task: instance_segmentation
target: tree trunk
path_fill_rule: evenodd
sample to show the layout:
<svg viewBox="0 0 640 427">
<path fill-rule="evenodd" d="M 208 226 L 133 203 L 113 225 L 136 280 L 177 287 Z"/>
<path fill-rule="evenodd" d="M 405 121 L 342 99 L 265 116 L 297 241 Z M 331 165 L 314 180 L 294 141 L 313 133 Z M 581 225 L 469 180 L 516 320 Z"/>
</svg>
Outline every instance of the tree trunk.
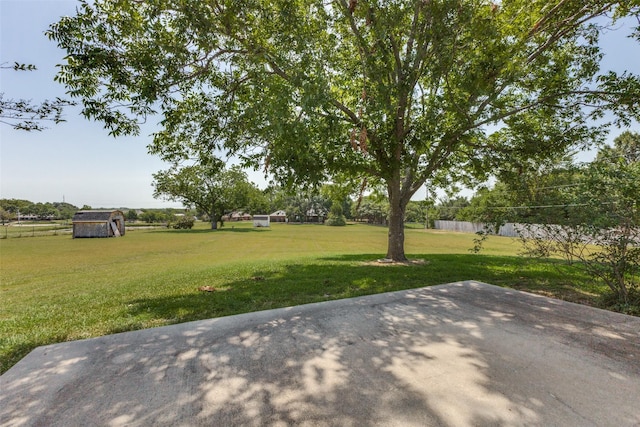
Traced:
<svg viewBox="0 0 640 427">
<path fill-rule="evenodd" d="M 211 228 L 212 230 L 216 230 L 217 228 L 217 217 L 215 213 L 213 212 L 210 213 Z"/>
<path fill-rule="evenodd" d="M 401 195 L 399 178 L 395 183 L 393 182 L 388 185 L 388 189 L 390 205 L 390 209 L 388 231 L 388 248 L 386 258 L 394 261 L 401 262 L 407 261 L 404 250 L 404 219 L 407 203 Z"/>
</svg>

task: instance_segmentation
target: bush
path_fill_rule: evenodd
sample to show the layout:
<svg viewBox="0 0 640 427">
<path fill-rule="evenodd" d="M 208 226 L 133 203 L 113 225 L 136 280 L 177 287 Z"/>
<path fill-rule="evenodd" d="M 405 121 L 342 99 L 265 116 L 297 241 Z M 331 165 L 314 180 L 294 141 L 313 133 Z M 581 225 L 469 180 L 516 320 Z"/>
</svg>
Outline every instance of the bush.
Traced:
<svg viewBox="0 0 640 427">
<path fill-rule="evenodd" d="M 329 214 L 327 219 L 326 224 L 330 226 L 345 226 L 346 224 L 346 219 L 344 215 L 338 216 L 334 216 L 331 214 Z"/>
<path fill-rule="evenodd" d="M 610 291 L 605 294 L 601 297 L 600 304 L 602 308 L 612 311 L 614 311 L 629 315 L 640 316 L 640 289 L 636 288 L 632 288 L 629 292 L 626 302 L 621 302 L 618 294 Z"/>
<path fill-rule="evenodd" d="M 194 217 L 188 216 L 183 216 L 178 218 L 176 222 L 172 224 L 172 228 L 177 229 L 191 229 L 194 225 L 195 220 Z"/>
<path fill-rule="evenodd" d="M 628 222 L 613 228 L 601 228 L 593 226 L 564 226 L 547 224 L 541 225 L 524 225 L 520 239 L 524 249 L 523 254 L 536 257 L 558 256 L 582 269 L 589 275 L 600 280 L 609 287 L 611 294 L 604 303 L 608 309 L 629 313 L 638 310 L 640 290 L 640 235 L 640 230 L 635 223 Z"/>
<path fill-rule="evenodd" d="M 340 203 L 336 202 L 333 202 L 327 219 L 326 224 L 330 226 L 346 226 L 346 219 L 343 213 L 343 209 Z"/>
</svg>

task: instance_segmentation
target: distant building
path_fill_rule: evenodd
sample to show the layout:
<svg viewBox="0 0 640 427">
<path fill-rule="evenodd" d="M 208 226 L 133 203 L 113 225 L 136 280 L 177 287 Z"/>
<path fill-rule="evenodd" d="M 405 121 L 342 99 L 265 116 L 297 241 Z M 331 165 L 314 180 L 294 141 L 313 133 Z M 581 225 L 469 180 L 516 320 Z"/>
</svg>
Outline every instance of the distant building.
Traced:
<svg viewBox="0 0 640 427">
<path fill-rule="evenodd" d="M 316 211 L 313 207 L 306 212 L 306 215 L 305 222 L 316 223 L 324 223 L 326 218 L 327 213 L 323 210 L 320 210 Z"/>
<path fill-rule="evenodd" d="M 240 211 L 234 211 L 234 212 L 222 216 L 222 220 L 225 221 L 249 221 L 253 218 L 250 214 Z"/>
<path fill-rule="evenodd" d="M 73 226 L 73 238 L 113 237 L 119 237 L 125 235 L 125 218 L 123 212 L 119 210 L 83 210 L 75 213 L 72 220 Z"/>
<path fill-rule="evenodd" d="M 270 219 L 270 222 L 287 222 L 287 218 L 286 213 L 284 210 L 279 210 L 275 212 L 274 212 L 269 215 Z"/>
</svg>

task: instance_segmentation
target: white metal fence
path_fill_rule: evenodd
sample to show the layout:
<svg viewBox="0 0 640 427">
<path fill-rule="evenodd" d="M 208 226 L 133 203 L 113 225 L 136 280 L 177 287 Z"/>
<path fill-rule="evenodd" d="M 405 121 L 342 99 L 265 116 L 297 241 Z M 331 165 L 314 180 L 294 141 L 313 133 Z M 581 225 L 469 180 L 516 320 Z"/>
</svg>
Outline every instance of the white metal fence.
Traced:
<svg viewBox="0 0 640 427">
<path fill-rule="evenodd" d="M 486 231 L 490 234 L 495 234 L 502 236 L 518 238 L 520 237 L 564 241 L 580 241 L 593 244 L 602 244 L 606 241 L 610 242 L 621 237 L 624 234 L 629 241 L 636 245 L 640 245 L 640 228 L 634 228 L 623 233 L 622 229 L 613 228 L 601 231 L 595 234 L 581 232 L 579 228 L 574 228 L 569 226 L 553 225 L 524 224 L 520 223 L 507 223 L 501 226 L 498 232 L 496 233 L 493 225 L 482 223 L 477 223 L 462 221 L 451 221 L 435 220 L 435 229 L 471 233 L 476 233 L 482 231 Z"/>
<path fill-rule="evenodd" d="M 529 225 L 525 228 L 523 224 L 513 223 L 507 223 L 501 226 L 497 233 L 495 233 L 494 226 L 489 224 L 463 221 L 453 221 L 435 220 L 435 229 L 472 233 L 476 233 L 482 231 L 486 231 L 492 234 L 509 237 L 520 237 L 524 230 L 530 230 L 528 234 L 532 232 L 535 234 L 537 226 L 533 225 Z"/>
</svg>

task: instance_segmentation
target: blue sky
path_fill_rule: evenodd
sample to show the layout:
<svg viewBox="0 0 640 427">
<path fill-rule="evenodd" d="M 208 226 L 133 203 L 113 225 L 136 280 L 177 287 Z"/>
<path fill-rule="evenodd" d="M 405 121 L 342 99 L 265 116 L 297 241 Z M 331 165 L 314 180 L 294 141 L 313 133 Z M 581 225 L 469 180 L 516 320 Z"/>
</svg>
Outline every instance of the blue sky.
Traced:
<svg viewBox="0 0 640 427">
<path fill-rule="evenodd" d="M 80 107 L 65 109 L 66 123 L 46 125 L 50 128 L 40 132 L 17 131 L 0 124 L 1 152 L 0 194 L 2 198 L 17 198 L 40 202 L 66 201 L 80 207 L 85 204 L 95 207 L 123 207 L 138 208 L 181 207 L 177 204 L 153 199 L 152 174 L 167 167 L 165 163 L 147 153 L 148 136 L 153 130 L 152 126 L 144 130 L 139 137 L 112 138 L 99 123 L 89 121 L 79 115 Z M 1 71 L 1 86 L 6 98 L 20 98 L 31 99 L 35 102 L 65 96 L 64 87 L 53 81 L 57 64 L 62 62 L 64 52 L 44 36 L 44 31 L 62 15 L 74 15 L 76 2 L 65 0 L 0 0 L 1 62 L 34 63 L 39 69 L 29 72 Z"/>
<path fill-rule="evenodd" d="M 147 153 L 146 147 L 150 141 L 149 135 L 160 118 L 154 117 L 138 137 L 111 138 L 99 123 L 91 122 L 79 115 L 80 107 L 65 109 L 66 122 L 58 125 L 51 124 L 44 132 L 16 131 L 5 125 L 0 125 L 0 198 L 17 198 L 40 202 L 66 201 L 78 206 L 146 208 L 181 207 L 178 203 L 153 199 L 152 174 L 167 167 L 165 163 Z M 0 62 L 10 64 L 14 62 L 35 64 L 39 70 L 30 72 L 0 71 L 0 90 L 6 98 L 26 98 L 36 102 L 57 97 L 65 97 L 64 88 L 53 81 L 56 71 L 56 64 L 61 63 L 64 53 L 44 36 L 44 31 L 61 16 L 74 14 L 77 2 L 73 0 L 0 0 Z M 629 26 L 616 31 L 610 31 L 603 35 L 602 44 L 605 53 L 604 68 L 620 72 L 626 69 L 640 75 L 640 44 L 624 37 L 629 33 Z M 261 173 L 251 172 L 249 178 L 261 187 L 267 185 Z M 580 155 L 580 160 L 590 160 L 591 153 Z M 640 132 L 640 127 L 636 123 L 630 130 Z M 612 138 L 622 131 L 613 129 Z M 423 197 L 424 192 L 420 191 L 416 196 Z"/>
</svg>

